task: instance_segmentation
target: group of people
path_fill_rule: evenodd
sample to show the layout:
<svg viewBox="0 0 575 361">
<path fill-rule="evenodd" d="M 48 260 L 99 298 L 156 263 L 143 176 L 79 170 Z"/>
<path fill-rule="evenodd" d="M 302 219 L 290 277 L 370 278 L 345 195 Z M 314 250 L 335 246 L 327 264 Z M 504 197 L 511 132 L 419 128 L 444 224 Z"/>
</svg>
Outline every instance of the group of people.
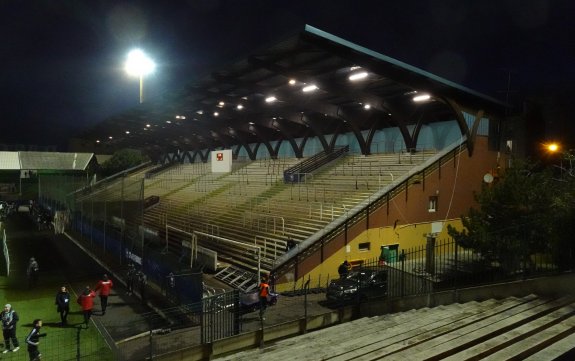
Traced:
<svg viewBox="0 0 575 361">
<path fill-rule="evenodd" d="M 93 313 L 95 296 L 99 296 L 101 309 L 101 315 L 105 315 L 108 307 L 108 299 L 114 284 L 108 275 L 104 274 L 93 289 L 87 285 L 76 300 L 82 310 L 85 327 L 88 328 L 89 322 Z M 16 334 L 16 327 L 19 320 L 18 313 L 13 309 L 11 304 L 6 304 L 3 310 L 0 314 L 5 349 L 1 353 L 16 352 L 21 348 Z M 137 270 L 133 264 L 128 264 L 127 281 L 128 295 L 134 294 L 134 286 L 138 286 L 142 302 L 145 302 L 146 298 L 147 277 L 141 270 Z M 41 355 L 38 348 L 40 338 L 47 335 L 40 332 L 42 325 L 42 319 L 35 319 L 33 322 L 33 327 L 25 339 L 28 349 L 30 360 L 40 360 Z M 64 284 L 57 293 L 55 299 L 56 310 L 60 315 L 60 325 L 64 326 L 68 325 L 68 316 L 72 299 L 67 287 Z M 40 268 L 37 260 L 33 256 L 29 261 L 26 271 L 30 288 L 35 287 L 38 283 Z"/>
<path fill-rule="evenodd" d="M 84 322 L 87 328 L 90 319 L 93 313 L 94 303 L 94 299 L 98 293 L 100 298 L 101 314 L 105 316 L 108 305 L 108 298 L 111 292 L 113 285 L 113 281 L 109 278 L 107 274 L 104 274 L 101 280 L 99 280 L 93 291 L 89 286 L 86 286 L 82 292 L 78 297 L 76 301 L 81 307 L 84 318 Z M 67 319 L 70 309 L 71 297 L 66 286 L 62 286 L 59 292 L 56 294 L 55 303 L 57 307 L 57 312 L 59 312 L 61 321 L 61 326 L 67 326 Z"/>
<path fill-rule="evenodd" d="M 104 274 L 102 278 L 98 282 L 93 291 L 89 286 L 85 287 L 81 294 L 77 297 L 77 302 L 81 307 L 86 328 L 88 328 L 89 322 L 93 313 L 94 299 L 98 293 L 100 299 L 101 315 L 105 315 L 108 305 L 108 298 L 114 285 L 112 281 L 107 274 Z M 62 323 L 65 324 L 66 321 L 64 316 Z M 57 300 L 58 302 L 58 295 Z"/>
<path fill-rule="evenodd" d="M 88 285 L 79 296 L 76 301 L 81 307 L 84 318 L 84 323 L 87 329 L 93 311 L 94 299 L 99 293 L 102 315 L 105 315 L 108 304 L 108 299 L 114 282 L 105 274 L 101 278 L 93 291 Z M 16 334 L 16 327 L 19 320 L 18 313 L 13 309 L 11 304 L 6 304 L 0 315 L 2 326 L 4 345 L 3 353 L 16 352 L 21 348 Z M 30 360 L 40 360 L 41 355 L 38 348 L 40 338 L 47 334 L 39 332 L 43 324 L 41 319 L 34 319 L 32 328 L 25 340 L 28 348 Z M 55 304 L 61 320 L 60 326 L 67 326 L 67 318 L 70 311 L 71 296 L 66 286 L 64 284 L 57 293 L 55 299 Z M 31 261 L 35 261 L 32 257 Z"/>
<path fill-rule="evenodd" d="M 19 318 L 18 313 L 13 309 L 11 304 L 6 304 L 2 312 L 0 312 L 0 317 L 2 324 L 2 328 L 5 348 L 3 353 L 16 352 L 20 349 L 18 339 L 16 336 L 16 329 Z M 42 326 L 42 319 L 35 319 L 33 322 L 33 327 L 29 332 L 25 340 L 30 360 L 35 361 L 40 360 L 41 355 L 39 349 L 40 337 L 46 336 L 46 333 L 41 333 L 40 330 Z"/>
</svg>

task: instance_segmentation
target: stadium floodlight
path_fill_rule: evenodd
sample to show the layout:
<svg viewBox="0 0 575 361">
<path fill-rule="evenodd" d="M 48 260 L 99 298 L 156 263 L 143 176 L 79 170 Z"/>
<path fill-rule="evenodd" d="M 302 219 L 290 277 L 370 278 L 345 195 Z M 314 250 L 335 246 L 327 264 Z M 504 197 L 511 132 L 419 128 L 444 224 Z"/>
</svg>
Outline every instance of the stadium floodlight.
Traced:
<svg viewBox="0 0 575 361">
<path fill-rule="evenodd" d="M 141 49 L 136 49 L 129 52 L 126 60 L 125 67 L 126 72 L 130 75 L 139 77 L 140 85 L 140 103 L 143 103 L 143 80 L 144 76 L 148 75 L 154 72 L 155 68 L 155 64 Z"/>
</svg>

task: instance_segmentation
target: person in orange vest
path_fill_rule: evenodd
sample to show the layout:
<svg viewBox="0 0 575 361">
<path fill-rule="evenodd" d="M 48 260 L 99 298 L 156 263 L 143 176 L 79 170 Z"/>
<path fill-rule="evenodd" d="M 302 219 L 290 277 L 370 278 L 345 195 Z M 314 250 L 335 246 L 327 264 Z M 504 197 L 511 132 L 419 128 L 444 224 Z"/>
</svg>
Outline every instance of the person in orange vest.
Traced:
<svg viewBox="0 0 575 361">
<path fill-rule="evenodd" d="M 266 320 L 265 319 L 264 315 L 267 307 L 268 302 L 269 288 L 269 284 L 267 283 L 267 279 L 265 276 L 261 278 L 261 282 L 259 286 L 259 290 L 260 310 L 260 317 L 262 320 Z"/>
<path fill-rule="evenodd" d="M 113 282 L 109 278 L 107 274 L 104 274 L 102 280 L 100 280 L 96 286 L 95 291 L 99 293 L 102 315 L 105 315 L 107 306 L 108 304 L 108 297 L 113 286 Z"/>
<path fill-rule="evenodd" d="M 86 286 L 84 290 L 77 300 L 77 303 L 80 304 L 82 309 L 84 318 L 84 323 L 88 329 L 88 324 L 92 314 L 94 299 L 96 297 L 96 293 L 91 290 L 89 286 Z"/>
</svg>

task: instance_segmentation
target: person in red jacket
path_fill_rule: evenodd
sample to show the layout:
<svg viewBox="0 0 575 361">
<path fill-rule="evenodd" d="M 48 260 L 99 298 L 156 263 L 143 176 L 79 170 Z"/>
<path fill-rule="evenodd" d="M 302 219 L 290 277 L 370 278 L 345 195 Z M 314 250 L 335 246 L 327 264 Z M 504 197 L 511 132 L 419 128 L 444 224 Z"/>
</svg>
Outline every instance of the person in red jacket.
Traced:
<svg viewBox="0 0 575 361">
<path fill-rule="evenodd" d="M 96 292 L 99 292 L 99 296 L 100 300 L 102 315 L 105 315 L 107 306 L 108 304 L 108 297 L 113 286 L 113 283 L 109 278 L 107 274 L 104 274 L 102 280 L 99 281 L 95 289 Z"/>
<path fill-rule="evenodd" d="M 84 318 L 84 323 L 88 329 L 88 323 L 91 317 L 92 313 L 93 306 L 94 300 L 93 300 L 96 296 L 95 292 L 91 290 L 89 286 L 87 286 L 77 300 L 77 303 L 80 304 L 82 309 Z"/>
</svg>

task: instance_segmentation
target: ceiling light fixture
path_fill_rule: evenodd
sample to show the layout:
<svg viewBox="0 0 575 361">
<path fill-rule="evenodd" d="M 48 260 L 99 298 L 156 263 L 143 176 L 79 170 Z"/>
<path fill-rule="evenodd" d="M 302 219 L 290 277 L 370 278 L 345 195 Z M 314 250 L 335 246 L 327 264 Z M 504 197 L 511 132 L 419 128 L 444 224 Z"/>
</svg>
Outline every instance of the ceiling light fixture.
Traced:
<svg viewBox="0 0 575 361">
<path fill-rule="evenodd" d="M 296 80 L 294 79 L 290 79 L 289 82 L 290 85 L 295 85 L 296 84 Z"/>
<path fill-rule="evenodd" d="M 368 74 L 367 72 L 363 71 L 362 72 L 358 72 L 350 75 L 348 79 L 351 81 L 356 81 L 361 80 L 367 78 Z"/>
<path fill-rule="evenodd" d="M 274 96 L 270 96 L 266 98 L 265 101 L 265 102 L 270 103 L 277 101 L 277 98 Z"/>
<path fill-rule="evenodd" d="M 238 110 L 241 110 L 245 107 L 241 104 L 238 104 L 237 107 Z"/>
<path fill-rule="evenodd" d="M 214 112 L 213 114 L 216 118 L 217 116 L 218 118 L 219 114 L 218 112 Z"/>
<path fill-rule="evenodd" d="M 428 94 L 422 94 L 414 97 L 411 99 L 415 102 L 421 102 L 429 100 L 432 97 Z"/>
<path fill-rule="evenodd" d="M 364 107 L 364 109 L 369 110 L 371 107 L 371 105 L 369 104 L 365 104 Z"/>
<path fill-rule="evenodd" d="M 306 86 L 301 90 L 304 92 L 311 92 L 316 90 L 319 88 L 316 85 L 312 84 L 307 86 Z"/>
</svg>

